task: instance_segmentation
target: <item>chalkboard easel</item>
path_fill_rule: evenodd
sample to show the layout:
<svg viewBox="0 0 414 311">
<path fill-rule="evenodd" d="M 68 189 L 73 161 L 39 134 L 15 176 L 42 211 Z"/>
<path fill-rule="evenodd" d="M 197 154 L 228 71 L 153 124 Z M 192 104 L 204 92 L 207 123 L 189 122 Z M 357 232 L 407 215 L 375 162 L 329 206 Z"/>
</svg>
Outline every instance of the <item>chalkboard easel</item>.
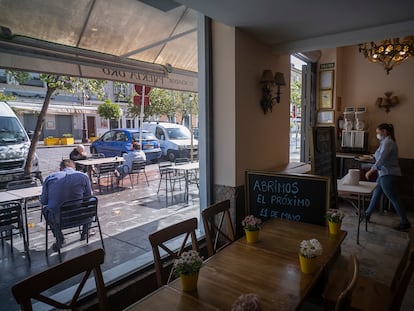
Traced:
<svg viewBox="0 0 414 311">
<path fill-rule="evenodd" d="M 305 174 L 284 174 L 268 172 L 250 171 L 246 171 L 246 215 L 252 214 L 260 218 L 264 221 L 271 218 L 278 218 L 321 225 L 326 225 L 326 211 L 329 207 L 329 196 L 330 178 L 325 176 L 320 176 Z"/>
</svg>

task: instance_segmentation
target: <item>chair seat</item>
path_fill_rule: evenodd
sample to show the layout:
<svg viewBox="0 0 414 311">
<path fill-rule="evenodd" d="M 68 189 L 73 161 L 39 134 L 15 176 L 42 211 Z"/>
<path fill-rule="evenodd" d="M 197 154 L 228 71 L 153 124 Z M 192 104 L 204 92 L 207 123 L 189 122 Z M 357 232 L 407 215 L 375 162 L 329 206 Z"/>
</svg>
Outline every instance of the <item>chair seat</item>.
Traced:
<svg viewBox="0 0 414 311">
<path fill-rule="evenodd" d="M 374 281 L 371 279 L 366 277 L 360 276 L 357 283 L 354 293 L 352 297 L 351 307 L 360 310 L 373 310 L 377 311 L 382 310 L 390 310 L 391 305 L 393 296 L 391 291 L 389 287 L 379 282 Z M 376 297 L 376 299 L 367 299 L 367 297 Z"/>
</svg>

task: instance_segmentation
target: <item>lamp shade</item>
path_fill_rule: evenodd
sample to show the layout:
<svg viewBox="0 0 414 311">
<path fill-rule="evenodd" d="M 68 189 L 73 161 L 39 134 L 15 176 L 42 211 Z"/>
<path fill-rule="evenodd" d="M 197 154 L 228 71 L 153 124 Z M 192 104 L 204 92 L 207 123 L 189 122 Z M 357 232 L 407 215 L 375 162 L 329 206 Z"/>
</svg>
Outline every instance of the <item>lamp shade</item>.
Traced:
<svg viewBox="0 0 414 311">
<path fill-rule="evenodd" d="M 260 82 L 263 83 L 272 83 L 276 82 L 274 80 L 273 74 L 271 70 L 264 70 L 262 74 L 262 76 Z"/>
<path fill-rule="evenodd" d="M 285 79 L 284 78 L 284 74 L 280 72 L 276 72 L 275 77 L 275 84 L 279 86 L 283 86 L 286 85 Z"/>
</svg>

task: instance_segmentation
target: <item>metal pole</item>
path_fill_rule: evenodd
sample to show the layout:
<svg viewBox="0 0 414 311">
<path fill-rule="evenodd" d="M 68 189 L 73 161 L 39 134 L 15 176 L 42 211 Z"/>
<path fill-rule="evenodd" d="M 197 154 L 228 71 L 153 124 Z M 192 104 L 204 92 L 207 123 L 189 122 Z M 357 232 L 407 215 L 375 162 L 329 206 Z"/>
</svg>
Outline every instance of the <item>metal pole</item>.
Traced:
<svg viewBox="0 0 414 311">
<path fill-rule="evenodd" d="M 83 120 L 82 137 L 82 141 L 83 143 L 87 143 L 88 141 L 87 134 L 86 121 L 86 117 L 84 111 L 83 114 Z M 82 105 L 85 106 L 85 99 L 86 97 L 85 90 L 83 87 L 82 92 Z"/>
<path fill-rule="evenodd" d="M 141 101 L 140 118 L 140 146 L 142 149 L 142 134 L 143 118 L 144 112 L 145 94 L 145 85 L 142 85 Z"/>
</svg>

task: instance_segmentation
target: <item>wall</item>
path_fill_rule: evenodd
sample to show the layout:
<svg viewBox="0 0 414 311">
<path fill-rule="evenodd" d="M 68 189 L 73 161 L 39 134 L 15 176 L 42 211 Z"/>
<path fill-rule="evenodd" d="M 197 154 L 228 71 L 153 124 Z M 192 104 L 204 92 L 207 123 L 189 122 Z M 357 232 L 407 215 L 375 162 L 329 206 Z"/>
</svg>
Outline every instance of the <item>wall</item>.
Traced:
<svg viewBox="0 0 414 311">
<path fill-rule="evenodd" d="M 384 69 L 383 65 L 371 63 L 359 53 L 357 45 L 341 48 L 341 57 L 342 69 L 340 73 L 342 82 L 342 110 L 346 107 L 367 107 L 369 118 L 369 139 L 368 143 L 371 150 L 375 150 L 378 145 L 378 142 L 375 137 L 375 127 L 379 124 L 384 122 L 393 124 L 395 128 L 397 142 L 399 147 L 399 153 L 401 158 L 414 158 L 414 146 L 412 136 L 414 132 L 414 124 L 413 120 L 414 112 L 414 90 L 413 86 L 414 60 L 413 58 L 397 66 L 387 75 Z M 387 113 L 375 105 L 376 99 L 383 96 L 386 91 L 392 91 L 400 100 L 400 104 Z"/>
</svg>

